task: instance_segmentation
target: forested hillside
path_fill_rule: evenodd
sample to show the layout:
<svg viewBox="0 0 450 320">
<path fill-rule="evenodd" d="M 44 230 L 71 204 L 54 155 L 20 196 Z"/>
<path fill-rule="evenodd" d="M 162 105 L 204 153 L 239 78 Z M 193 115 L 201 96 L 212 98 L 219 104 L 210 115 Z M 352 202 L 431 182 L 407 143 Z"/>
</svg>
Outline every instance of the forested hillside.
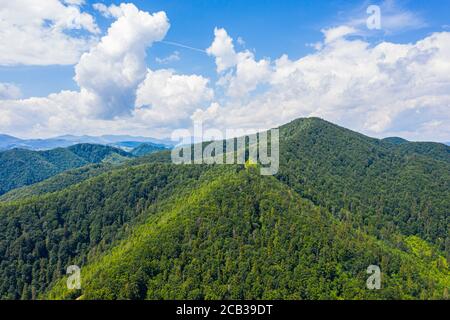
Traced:
<svg viewBox="0 0 450 320">
<path fill-rule="evenodd" d="M 115 166 L 108 162 L 104 163 L 88 165 L 78 168 L 65 171 L 47 179 L 41 182 L 15 189 L 12 190 L 0 196 L 0 201 L 11 201 L 53 192 L 59 191 L 88 179 L 99 175 L 105 172 L 112 170 Z"/>
<path fill-rule="evenodd" d="M 408 235 L 419 235 L 424 239 L 438 245 L 440 249 L 445 251 L 450 260 L 450 237 L 449 233 L 450 219 L 450 147 L 440 144 L 428 143 L 404 143 L 396 146 L 353 132 L 317 118 L 310 119 L 300 119 L 281 127 L 280 136 L 280 171 L 276 178 L 290 186 L 302 196 L 328 209 L 339 217 L 339 211 L 343 208 L 352 213 L 352 217 L 358 225 L 364 226 L 368 231 L 382 238 L 388 238 L 394 229 Z"/>
<path fill-rule="evenodd" d="M 0 152 L 0 195 L 1 195 L 13 189 L 39 182 L 64 171 L 93 163 L 98 163 L 104 161 L 116 162 L 131 157 L 131 155 L 119 149 L 107 146 L 87 144 L 80 144 L 65 148 L 61 148 L 45 151 L 33 151 L 22 149 L 16 149 Z"/>
<path fill-rule="evenodd" d="M 138 146 L 134 148 L 131 152 L 134 156 L 144 156 L 144 155 L 160 151 L 167 149 L 165 146 L 156 144 L 148 143 L 143 143 Z"/>
<path fill-rule="evenodd" d="M 449 147 L 439 144 L 372 139 L 316 118 L 299 119 L 280 128 L 280 170 L 275 177 L 260 176 L 258 166 L 222 165 L 174 165 L 170 163 L 170 150 L 157 152 L 123 162 L 118 166 L 98 164 L 64 172 L 40 183 L 12 191 L 2 197 L 0 206 L 0 298 L 57 298 L 210 299 L 214 298 L 235 299 L 247 298 L 282 299 L 400 299 L 448 298 L 450 283 L 449 195 L 450 181 Z M 82 267 L 83 286 L 81 291 L 66 291 L 64 274 L 66 267 L 72 263 Z M 365 289 L 366 269 L 369 264 L 379 265 L 383 273 L 382 289 L 373 291 Z M 111 156 L 85 146 L 69 152 L 81 159 L 99 162 Z M 48 157 L 57 164 L 59 156 Z"/>
<path fill-rule="evenodd" d="M 128 233 L 143 215 L 145 209 L 159 198 L 166 198 L 174 192 L 177 186 L 197 179 L 202 171 L 203 167 L 179 167 L 166 164 L 150 164 L 108 172 L 62 191 L 9 203 L 0 203 L 0 254 L 2 258 L 0 264 L 0 293 L 2 298 L 18 298 L 25 292 L 25 296 L 36 297 L 36 293 L 41 293 L 64 273 L 68 262 L 83 265 L 91 258 L 98 256 L 116 240 Z"/>
<path fill-rule="evenodd" d="M 178 194 L 156 206 L 149 206 L 147 221 L 135 230 L 129 238 L 121 242 L 104 256 L 86 267 L 83 271 L 84 285 L 81 291 L 68 291 L 63 280 L 49 293 L 48 298 L 120 299 L 364 299 L 443 298 L 450 283 L 448 268 L 444 258 L 433 252 L 433 258 L 414 255 L 414 247 L 408 238 L 397 238 L 404 249 L 393 248 L 353 228 L 351 221 L 338 221 L 329 213 L 300 198 L 297 194 L 271 177 L 261 177 L 257 171 L 236 169 L 213 176 L 206 174 L 194 193 L 181 189 Z M 379 291 L 366 290 L 366 267 L 371 264 L 380 264 L 383 271 L 383 289 Z"/>
</svg>

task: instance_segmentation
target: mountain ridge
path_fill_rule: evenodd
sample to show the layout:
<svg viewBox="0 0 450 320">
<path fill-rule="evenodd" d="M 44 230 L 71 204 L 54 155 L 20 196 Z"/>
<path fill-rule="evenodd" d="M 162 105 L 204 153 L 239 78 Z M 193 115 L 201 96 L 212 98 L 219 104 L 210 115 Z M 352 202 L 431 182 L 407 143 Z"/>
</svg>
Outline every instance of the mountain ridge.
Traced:
<svg viewBox="0 0 450 320">
<path fill-rule="evenodd" d="M 123 135 L 114 135 L 92 136 L 85 135 L 81 136 L 70 135 L 66 135 L 45 139 L 24 139 L 13 137 L 14 136 L 0 134 L 0 151 L 4 151 L 16 148 L 27 149 L 37 151 L 53 149 L 60 147 L 65 148 L 73 145 L 87 143 L 91 144 L 110 145 L 120 147 L 120 142 L 134 142 L 138 144 L 145 143 L 151 143 L 168 147 L 173 146 L 173 142 L 168 139 L 159 139 L 147 137 Z"/>
<path fill-rule="evenodd" d="M 43 151 L 33 151 L 25 149 L 13 149 L 0 152 L 0 195 L 5 193 L 13 189 L 39 182 L 64 171 L 93 163 L 99 163 L 105 160 L 110 156 L 114 154 L 122 158 L 126 158 L 131 157 L 131 155 L 117 148 L 100 145 L 79 144 L 66 148 L 59 148 Z M 120 161 L 119 158 L 114 161 Z"/>
<path fill-rule="evenodd" d="M 318 299 L 361 298 L 378 299 L 385 296 L 404 294 L 403 298 L 408 298 L 407 288 L 399 288 L 398 292 L 394 292 L 394 284 L 406 275 L 396 268 L 385 268 L 384 279 L 387 290 L 380 292 L 364 290 L 365 280 L 363 267 L 360 273 L 351 265 L 368 265 L 374 261 L 367 257 L 365 261 L 347 261 L 347 265 L 334 265 L 337 271 L 328 270 L 323 274 L 315 274 L 305 282 L 294 272 L 279 273 L 272 278 L 271 264 L 282 263 L 291 257 L 291 266 L 299 270 L 306 269 L 313 273 L 311 265 L 331 263 L 313 257 L 300 257 L 318 244 L 325 232 L 330 237 L 329 242 L 333 244 L 330 248 L 320 247 L 323 251 L 335 251 L 351 238 L 365 244 L 356 250 L 349 247 L 345 248 L 356 257 L 364 256 L 357 250 L 379 250 L 398 259 L 412 260 L 410 254 L 403 256 L 391 249 L 385 248 L 369 237 L 357 233 L 348 225 L 341 224 L 318 207 L 290 192 L 272 177 L 262 177 L 255 173 L 242 170 L 228 173 L 226 183 L 222 175 L 219 180 L 209 179 L 197 189 L 196 195 L 188 194 L 171 203 L 167 209 L 160 205 L 159 213 L 151 217 L 133 233 L 130 239 L 118 245 L 83 271 L 83 276 L 85 283 L 81 291 L 70 292 L 64 288 L 65 278 L 48 293 L 48 298 L 115 299 L 294 299 L 308 298 Z M 333 278 L 338 282 L 350 276 L 358 278 L 358 282 L 347 286 L 344 290 L 334 291 L 320 279 Z M 444 274 L 434 268 L 436 274 L 437 298 L 449 282 L 444 279 Z M 221 205 L 232 193 L 236 210 L 219 214 Z M 217 277 L 209 267 L 215 259 L 223 259 L 222 264 L 227 266 Z M 181 241 L 163 249 L 156 244 L 161 239 L 177 238 Z M 191 239 L 182 234 L 184 228 L 177 225 L 181 220 L 195 230 Z M 419 279 L 427 274 L 426 267 L 422 265 L 416 269 Z M 290 231 L 282 239 L 276 240 L 277 230 L 281 233 L 282 227 Z M 252 268 L 261 270 L 255 276 L 248 278 L 245 271 Z M 237 247 L 246 252 L 234 255 L 231 249 Z M 217 255 L 217 251 L 230 253 L 228 259 Z M 168 260 L 174 262 L 174 267 L 158 262 Z M 248 223 L 237 225 L 235 220 L 248 219 Z M 420 279 L 417 287 L 426 288 L 427 284 Z M 173 273 L 173 277 L 164 278 L 163 272 Z M 317 233 L 312 230 L 323 228 L 328 231 Z M 179 267 L 183 275 L 174 276 Z M 184 278 L 189 279 L 194 278 L 195 282 L 185 282 Z M 241 209 L 245 212 L 243 217 L 238 216 Z M 272 207 L 278 208 L 277 212 L 269 211 Z M 200 252 L 209 246 L 208 252 Z M 186 213 L 195 215 L 187 218 Z M 318 239 L 310 239 L 315 234 Z M 176 291 L 169 288 L 181 288 Z"/>
<path fill-rule="evenodd" d="M 276 176 L 260 177 L 258 166 L 228 165 L 175 165 L 170 162 L 170 149 L 126 161 L 117 166 L 90 171 L 76 172 L 70 183 L 58 186 L 63 176 L 55 177 L 53 181 L 29 191 L 31 196 L 0 202 L 0 255 L 6 259 L 0 263 L 0 298 L 109 299 L 175 299 L 251 298 L 280 299 L 448 299 L 450 248 L 448 232 L 450 203 L 447 195 L 450 187 L 448 147 L 406 147 L 362 135 L 319 119 L 299 119 L 280 127 L 280 170 Z M 369 264 L 380 265 L 387 278 L 382 291 L 372 292 L 365 290 L 366 269 Z M 80 291 L 66 292 L 64 270 L 69 263 L 80 265 L 86 286 Z"/>
</svg>

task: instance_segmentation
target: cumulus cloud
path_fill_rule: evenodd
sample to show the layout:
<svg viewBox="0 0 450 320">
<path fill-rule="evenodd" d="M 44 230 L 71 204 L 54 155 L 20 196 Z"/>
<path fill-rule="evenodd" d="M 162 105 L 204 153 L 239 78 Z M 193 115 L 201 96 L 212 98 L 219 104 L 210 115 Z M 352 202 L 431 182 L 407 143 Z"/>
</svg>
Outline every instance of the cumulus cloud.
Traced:
<svg viewBox="0 0 450 320">
<path fill-rule="evenodd" d="M 222 107 L 211 110 L 206 113 L 214 112 L 215 116 L 210 119 L 210 126 L 235 127 L 273 127 L 287 122 L 297 117 L 318 116 L 367 134 L 377 136 L 400 134 L 411 139 L 448 140 L 450 135 L 450 66 L 448 58 L 450 54 L 450 32 L 436 33 L 414 44 L 398 44 L 383 42 L 373 47 L 367 42 L 356 39 L 349 40 L 346 36 L 353 33 L 351 28 L 338 28 L 333 30 L 324 30 L 324 39 L 323 46 L 319 51 L 297 60 L 291 60 L 285 55 L 271 63 L 268 71 L 258 80 L 268 84 L 264 90 L 252 96 L 251 100 L 225 100 Z"/>
<path fill-rule="evenodd" d="M 214 33 L 215 37 L 213 42 L 210 47 L 206 50 L 208 54 L 215 57 L 217 68 L 217 72 L 222 72 L 236 65 L 237 61 L 232 38 L 228 35 L 225 29 L 221 28 L 215 28 Z"/>
<path fill-rule="evenodd" d="M 208 108 L 204 109 L 199 108 L 195 110 L 191 117 L 192 120 L 198 122 L 205 122 L 213 119 L 217 116 L 218 116 L 221 111 L 221 107 L 219 103 L 215 102 L 212 102 Z"/>
<path fill-rule="evenodd" d="M 232 97 L 241 98 L 256 89 L 258 85 L 266 82 L 270 73 L 270 61 L 266 59 L 262 59 L 256 62 L 254 55 L 248 51 L 240 52 L 237 56 L 237 61 L 235 75 L 228 79 L 228 85 L 227 94 Z"/>
<path fill-rule="evenodd" d="M 0 100 L 18 99 L 21 95 L 21 91 L 20 88 L 13 84 L 9 83 L 0 83 Z"/>
<path fill-rule="evenodd" d="M 75 68 L 75 80 L 80 87 L 80 91 L 64 91 L 41 98 L 34 98 L 0 101 L 0 132 L 19 133 L 23 136 L 46 136 L 66 133 L 83 134 L 121 133 L 136 134 L 148 134 L 150 129 L 153 135 L 170 135 L 171 126 L 179 125 L 183 120 L 188 120 L 195 108 L 201 108 L 213 98 L 213 90 L 208 87 L 209 80 L 201 76 L 176 74 L 173 70 L 160 69 L 156 71 L 148 70 L 145 64 L 146 50 L 154 42 L 163 39 L 169 27 L 169 23 L 164 11 L 152 14 L 137 9 L 133 4 L 123 4 L 107 10 L 114 10 L 114 16 L 116 20 L 112 23 L 105 36 L 87 52 L 83 54 Z"/>
<path fill-rule="evenodd" d="M 223 74 L 217 83 L 225 88 L 228 96 L 234 98 L 242 98 L 257 88 L 257 86 L 265 81 L 270 72 L 270 61 L 266 59 L 256 61 L 253 53 L 248 50 L 240 52 L 235 51 L 232 38 L 227 33 L 225 29 L 221 28 L 215 28 L 214 32 L 215 36 L 213 43 L 207 50 L 208 54 L 215 57 L 217 72 Z M 224 74 L 223 73 L 230 69 L 232 70 Z"/>
<path fill-rule="evenodd" d="M 138 88 L 137 92 L 136 107 L 136 116 L 154 125 L 174 125 L 174 122 L 188 120 L 192 112 L 213 98 L 213 90 L 208 87 L 209 80 L 201 76 L 195 75 L 178 75 L 172 70 L 163 70 L 154 71 L 148 70 L 147 76 Z"/>
<path fill-rule="evenodd" d="M 151 14 L 139 10 L 132 4 L 121 4 L 117 19 L 110 27 L 107 33 L 96 46 L 82 56 L 75 68 L 75 79 L 81 89 L 84 101 L 84 111 L 97 117 L 109 119 L 129 113 L 134 108 L 135 94 L 138 85 L 145 77 L 147 68 L 145 64 L 146 48 L 151 46 L 153 42 L 163 39 L 169 28 L 169 24 L 166 14 L 162 12 Z"/>
<path fill-rule="evenodd" d="M 75 106 L 77 104 L 78 94 L 70 91 L 63 91 L 63 92 L 42 98 L 32 98 L 16 100 L 8 100 L 0 101 L 0 127 L 3 132 L 18 133 L 27 136 L 42 136 L 43 133 L 48 134 L 52 132 L 59 132 L 63 126 L 66 128 L 80 125 L 80 118 L 76 111 Z"/>
<path fill-rule="evenodd" d="M 0 43 L 7 44 L 0 46 L 0 65 L 16 65 L 21 64 L 30 65 L 73 64 L 77 62 L 81 54 L 90 48 L 95 41 L 95 37 L 100 31 L 93 17 L 89 14 L 80 10 L 81 1 L 66 1 L 52 0 L 40 1 L 38 6 L 34 0 L 18 0 L 12 1 L 0 0 Z M 75 36 L 71 31 L 84 31 L 83 35 Z"/>
<path fill-rule="evenodd" d="M 120 6 L 115 5 L 113 4 L 109 6 L 104 5 L 106 4 L 100 3 L 95 3 L 94 5 L 93 3 L 93 8 L 101 13 L 104 17 L 109 18 L 116 18 L 120 17 L 123 13 L 123 11 Z"/>
</svg>

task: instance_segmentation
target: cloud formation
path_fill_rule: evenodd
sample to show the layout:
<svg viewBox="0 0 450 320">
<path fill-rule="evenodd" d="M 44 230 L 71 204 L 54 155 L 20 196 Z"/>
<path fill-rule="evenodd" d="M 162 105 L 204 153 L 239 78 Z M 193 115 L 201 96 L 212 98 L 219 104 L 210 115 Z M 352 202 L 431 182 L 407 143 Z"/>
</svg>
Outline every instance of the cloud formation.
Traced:
<svg viewBox="0 0 450 320">
<path fill-rule="evenodd" d="M 211 46 L 207 49 L 207 53 L 215 58 L 217 70 L 221 77 L 218 82 L 219 85 L 226 88 L 226 92 L 229 97 L 238 98 L 243 98 L 249 93 L 257 88 L 257 86 L 265 81 L 270 73 L 270 61 L 265 59 L 256 61 L 253 53 L 248 50 L 240 52 L 236 52 L 233 44 L 233 40 L 223 28 L 215 28 L 214 32 L 215 38 Z M 225 73 L 231 69 L 232 71 Z"/>
<path fill-rule="evenodd" d="M 256 53 L 236 45 L 224 28 L 215 28 L 213 42 L 205 52 L 216 62 L 217 82 L 200 75 L 184 75 L 170 69 L 151 70 L 146 65 L 146 51 L 154 42 L 163 40 L 170 26 L 166 13 L 160 12 L 151 14 L 140 10 L 131 3 L 111 6 L 95 5 L 96 10 L 113 20 L 107 32 L 82 55 L 75 67 L 75 80 L 79 87 L 79 91 L 64 91 L 40 98 L 20 99 L 20 90 L 12 84 L 0 84 L 0 132 L 32 137 L 48 136 L 67 133 L 84 134 L 123 133 L 169 137 L 172 130 L 190 126 L 192 120 L 202 119 L 207 127 L 226 129 L 241 128 L 256 128 L 265 129 L 278 126 L 299 117 L 317 116 L 372 136 L 400 135 L 408 139 L 450 141 L 450 32 L 434 33 L 415 43 L 403 44 L 384 42 L 373 45 L 360 37 L 355 27 L 345 25 L 322 30 L 323 38 L 316 51 L 299 59 L 293 60 L 286 55 L 276 58 L 257 58 Z M 60 5 L 78 8 L 81 2 L 73 0 Z"/>
<path fill-rule="evenodd" d="M 217 68 L 218 73 L 222 72 L 236 65 L 236 54 L 232 40 L 227 33 L 225 29 L 221 28 L 215 28 L 214 33 L 215 38 L 211 45 L 206 51 L 209 55 L 214 56 Z"/>
<path fill-rule="evenodd" d="M 106 34 L 96 46 L 82 56 L 75 68 L 75 80 L 80 87 L 86 113 L 90 113 L 94 116 L 106 119 L 111 119 L 118 116 L 129 114 L 134 107 L 135 93 L 138 85 L 145 77 L 147 71 L 145 62 L 146 48 L 151 46 L 155 42 L 163 39 L 169 28 L 169 24 L 166 14 L 162 12 L 151 14 L 139 10 L 132 4 L 122 4 L 114 10 L 117 20 L 112 23 Z"/>
<path fill-rule="evenodd" d="M 418 12 L 414 12 L 402 7 L 401 5 L 404 1 L 389 0 L 385 0 L 370 6 L 368 2 L 364 2 L 354 10 L 348 10 L 344 13 L 341 12 L 341 19 L 333 25 L 343 27 L 352 28 L 359 34 L 368 36 L 375 35 L 389 35 L 400 34 L 406 31 L 420 29 L 426 27 L 427 23 Z M 369 28 L 369 25 L 376 21 L 381 22 L 378 27 L 373 26 Z M 375 17 L 379 12 L 380 16 Z M 330 30 L 335 28 L 326 28 Z"/>
<path fill-rule="evenodd" d="M 155 71 L 148 70 L 145 80 L 141 83 L 137 91 L 136 110 L 135 117 L 140 119 L 154 126 L 163 126 L 175 128 L 178 125 L 189 125 L 186 121 L 197 108 L 201 108 L 202 104 L 206 103 L 212 99 L 214 95 L 212 89 L 208 87 L 209 80 L 201 76 L 195 75 L 178 75 L 172 70 L 167 70 L 164 69 Z"/>
<path fill-rule="evenodd" d="M 21 92 L 20 88 L 13 84 L 9 83 L 0 83 L 0 100 L 4 100 L 17 99 L 21 96 Z"/>
<path fill-rule="evenodd" d="M 162 69 L 155 71 L 148 69 L 145 63 L 146 51 L 156 41 L 163 40 L 170 26 L 166 14 L 161 12 L 151 14 L 140 10 L 132 4 L 123 4 L 102 8 L 108 11 L 115 20 L 102 38 L 85 53 L 81 57 L 75 68 L 75 81 L 80 86 L 80 91 L 64 91 L 40 98 L 14 99 L 13 86 L 4 84 L 0 87 L 1 94 L 10 100 L 0 101 L 0 131 L 29 136 L 49 136 L 65 133 L 90 134 L 113 133 L 146 133 L 150 130 L 158 134 L 159 126 L 175 125 L 181 121 L 188 119 L 194 110 L 213 98 L 213 91 L 208 86 L 209 80 L 199 75 L 180 75 L 171 70 Z"/>
<path fill-rule="evenodd" d="M 83 52 L 87 51 L 95 41 L 95 37 L 100 31 L 93 17 L 89 14 L 80 10 L 81 1 L 64 1 L 52 0 L 40 1 L 38 6 L 35 0 L 0 0 L 0 43 L 7 44 L 0 46 L 0 65 L 45 65 L 58 64 L 63 65 L 76 63 Z M 74 35 L 75 30 L 82 35 Z"/>
<path fill-rule="evenodd" d="M 179 51 L 174 51 L 173 53 L 166 57 L 160 58 L 158 57 L 154 60 L 160 64 L 168 64 L 177 61 L 181 60 L 180 59 L 180 55 Z"/>
<path fill-rule="evenodd" d="M 268 128 L 285 123 L 297 117 L 318 116 L 367 134 L 377 136 L 393 135 L 397 134 L 412 139 L 448 140 L 450 136 L 450 47 L 450 32 L 435 33 L 414 44 L 398 44 L 383 42 L 373 47 L 367 42 L 357 39 L 347 39 L 346 35 L 353 34 L 353 29 L 346 27 L 341 27 L 331 30 L 324 30 L 324 45 L 316 52 L 297 60 L 290 60 L 286 54 L 269 64 L 264 60 L 258 62 L 251 56 L 247 56 L 246 63 L 255 66 L 259 64 L 264 65 L 262 77 L 254 76 L 250 89 L 254 88 L 262 83 L 266 84 L 264 90 L 259 91 L 249 99 L 225 99 L 220 108 L 216 105 L 201 114 L 210 116 L 210 126 L 219 127 L 261 127 Z M 238 78 L 239 63 L 237 58 L 235 64 L 236 74 L 229 75 L 227 95 L 232 95 L 232 85 L 239 82 Z M 224 31 L 217 35 L 213 43 L 226 43 L 229 48 L 233 47 L 232 41 L 228 39 L 224 42 Z M 223 70 L 223 61 L 216 58 L 217 67 Z M 244 52 L 237 52 L 234 57 L 247 54 Z M 248 70 L 246 74 L 250 73 L 256 75 L 255 71 Z"/>
</svg>

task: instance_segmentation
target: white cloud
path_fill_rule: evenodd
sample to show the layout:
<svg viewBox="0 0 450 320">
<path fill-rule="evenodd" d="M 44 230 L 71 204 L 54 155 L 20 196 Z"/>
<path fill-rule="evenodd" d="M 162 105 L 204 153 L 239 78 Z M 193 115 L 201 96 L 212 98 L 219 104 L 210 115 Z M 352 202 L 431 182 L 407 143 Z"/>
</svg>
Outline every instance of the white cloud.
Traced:
<svg viewBox="0 0 450 320">
<path fill-rule="evenodd" d="M 386 0 L 380 5 L 381 11 L 381 26 L 382 30 L 386 33 L 396 33 L 401 32 L 405 30 L 410 30 L 419 29 L 425 27 L 427 24 L 421 16 L 415 12 L 404 9 L 399 6 L 399 3 L 393 0 Z"/>
<path fill-rule="evenodd" d="M 108 119 L 127 114 L 134 108 L 135 94 L 138 85 L 145 77 L 147 69 L 145 64 L 146 48 L 151 46 L 153 42 L 163 39 L 169 27 L 169 23 L 165 13 L 161 12 L 151 14 L 139 10 L 132 4 L 120 4 L 121 13 L 118 18 L 109 28 L 106 36 L 87 53 L 83 54 L 75 69 L 75 79 L 81 89 L 84 101 L 85 111 L 97 117 Z"/>
<path fill-rule="evenodd" d="M 342 38 L 345 36 L 356 33 L 357 31 L 355 28 L 347 26 L 343 25 L 345 26 L 341 26 L 333 28 L 327 29 L 323 29 L 322 31 L 325 37 L 325 44 L 329 44 L 332 42 Z"/>
<path fill-rule="evenodd" d="M 0 127 L 3 132 L 19 133 L 19 135 L 42 136 L 42 133 L 46 134 L 61 129 L 61 123 L 56 122 L 65 122 L 65 128 L 80 125 L 79 116 L 73 106 L 77 104 L 78 94 L 74 92 L 66 92 L 57 93 L 44 98 L 32 98 L 20 100 L 12 100 L 0 101 Z"/>
<path fill-rule="evenodd" d="M 325 31 L 324 45 L 316 52 L 297 60 L 291 60 L 285 55 L 271 63 L 268 73 L 262 78 L 270 84 L 262 92 L 258 92 L 248 100 L 232 100 L 226 99 L 221 108 L 214 108 L 214 117 L 210 118 L 210 126 L 219 127 L 263 127 L 267 128 L 283 124 L 297 117 L 318 116 L 369 135 L 380 136 L 399 134 L 411 139 L 449 140 L 450 132 L 450 36 L 448 32 L 436 33 L 414 44 L 398 44 L 383 42 L 373 47 L 369 43 L 357 39 L 349 40 L 344 36 L 352 34 L 348 28 L 339 28 L 331 33 Z"/>
<path fill-rule="evenodd" d="M 236 53 L 234 49 L 233 42 L 232 38 L 228 36 L 226 30 L 222 28 L 215 28 L 214 33 L 215 37 L 213 42 L 211 46 L 207 50 L 208 54 L 215 57 L 217 68 L 217 72 L 222 72 L 236 65 L 237 61 Z"/>
<path fill-rule="evenodd" d="M 172 62 L 179 61 L 180 59 L 180 54 L 178 51 L 174 51 L 173 53 L 168 56 L 163 58 L 158 58 L 158 57 L 154 60 L 160 64 L 168 64 Z"/>
<path fill-rule="evenodd" d="M 115 5 L 113 4 L 109 6 L 107 6 L 102 3 L 95 3 L 94 5 L 93 3 L 93 8 L 101 13 L 104 17 L 109 18 L 117 18 L 123 15 L 123 11 L 120 6 Z"/>
<path fill-rule="evenodd" d="M 270 60 L 262 59 L 256 62 L 254 55 L 248 51 L 237 53 L 237 61 L 235 75 L 228 79 L 228 83 L 227 94 L 232 97 L 240 98 L 244 97 L 249 93 L 256 89 L 258 85 L 266 82 L 270 73 Z"/>
<path fill-rule="evenodd" d="M 110 132 L 141 130 L 149 123 L 143 123 L 141 119 L 132 119 L 137 87 L 144 80 L 147 73 L 145 62 L 145 50 L 155 41 L 162 39 L 170 26 L 164 12 L 152 14 L 138 10 L 133 4 L 123 4 L 119 6 L 121 13 L 115 22 L 110 26 L 107 33 L 100 41 L 81 57 L 75 68 L 75 79 L 80 87 L 80 91 L 64 91 L 50 95 L 44 98 L 33 98 L 18 100 L 0 101 L 0 131 L 32 136 L 59 134 L 66 132 L 95 132 L 101 130 Z"/>
<path fill-rule="evenodd" d="M 183 121 L 188 120 L 192 112 L 213 98 L 213 91 L 208 86 L 209 80 L 201 76 L 195 75 L 180 75 L 176 74 L 171 70 L 161 70 L 153 71 L 149 70 L 145 79 L 138 88 L 137 92 L 136 107 L 136 116 L 153 125 L 174 125 L 176 121 Z"/>
<path fill-rule="evenodd" d="M 0 83 L 0 100 L 6 100 L 17 99 L 21 96 L 21 92 L 20 88 L 13 84 L 9 83 Z"/>
<path fill-rule="evenodd" d="M 75 68 L 76 74 L 75 79 L 80 87 L 80 91 L 63 91 L 44 98 L 33 98 L 18 100 L 0 101 L 0 131 L 23 136 L 49 136 L 67 133 L 80 134 L 103 134 L 107 133 L 126 134 L 138 134 L 160 136 L 170 136 L 170 130 L 189 118 L 196 108 L 202 108 L 203 103 L 208 104 L 213 97 L 213 91 L 208 86 L 208 79 L 195 75 L 180 75 L 171 70 L 149 71 L 145 64 L 145 49 L 164 37 L 169 27 L 168 21 L 164 12 L 152 14 L 138 10 L 133 4 L 123 4 L 119 6 L 121 13 L 111 25 L 106 35 L 88 52 L 83 55 Z"/>
<path fill-rule="evenodd" d="M 64 3 L 71 5 L 76 5 L 80 6 L 85 4 L 85 0 L 63 0 Z"/>
<path fill-rule="evenodd" d="M 195 110 L 196 111 L 192 114 L 191 118 L 193 121 L 204 122 L 211 120 L 218 116 L 221 111 L 221 107 L 219 103 L 215 102 L 212 102 L 208 108 L 204 109 L 199 108 Z"/>
<path fill-rule="evenodd" d="M 225 87 L 228 96 L 234 98 L 243 98 L 249 93 L 256 89 L 258 85 L 266 82 L 270 73 L 270 61 L 266 59 L 256 61 L 253 53 L 247 50 L 237 53 L 235 52 L 232 38 L 227 33 L 225 29 L 221 29 L 215 28 L 214 32 L 215 38 L 212 44 L 207 50 L 208 54 L 215 57 L 216 64 L 218 73 L 222 73 L 221 77 L 218 82 L 219 85 Z M 230 72 L 223 74 L 228 69 L 232 69 Z"/>
<path fill-rule="evenodd" d="M 218 128 L 268 128 L 280 125 L 299 117 L 318 116 L 358 131 L 374 136 L 399 135 L 409 139 L 450 141 L 450 32 L 435 33 L 415 43 L 399 44 L 384 42 L 374 45 L 360 39 L 353 26 L 324 29 L 324 38 L 316 52 L 292 61 L 286 54 L 276 59 L 265 58 L 257 60 L 253 51 L 235 49 L 232 39 L 224 29 L 214 29 L 215 39 L 206 52 L 215 59 L 219 80 L 213 90 L 208 79 L 199 75 L 183 75 L 167 69 L 149 70 L 145 64 L 146 50 L 152 43 L 163 39 L 169 27 L 166 15 L 162 13 L 150 14 L 139 10 L 131 3 L 108 7 L 96 6 L 96 9 L 115 19 L 105 36 L 99 40 L 80 59 L 75 69 L 79 91 L 64 91 L 41 98 L 18 99 L 12 85 L 0 84 L 0 132 L 38 137 L 68 133 L 83 134 L 123 133 L 162 136 L 169 136 L 172 129 L 189 126 L 192 119 L 207 121 L 206 126 Z"/>
<path fill-rule="evenodd" d="M 420 17 L 415 14 L 411 12 L 406 11 L 404 12 L 400 12 L 392 14 L 386 14 L 382 19 L 382 27 L 386 32 L 391 33 L 398 32 L 403 30 L 414 29 L 418 29 L 427 25 Z"/>
<path fill-rule="evenodd" d="M 8 45 L 0 45 L 0 65 L 16 65 L 20 64 L 33 65 L 68 64 L 75 64 L 82 53 L 89 49 L 95 39 L 92 37 L 100 32 L 93 17 L 89 14 L 80 10 L 81 1 L 68 1 L 62 2 L 55 0 L 40 1 L 38 6 L 34 0 L 0 0 L 0 43 Z M 84 35 L 74 36 L 73 31 L 83 31 Z"/>
</svg>

